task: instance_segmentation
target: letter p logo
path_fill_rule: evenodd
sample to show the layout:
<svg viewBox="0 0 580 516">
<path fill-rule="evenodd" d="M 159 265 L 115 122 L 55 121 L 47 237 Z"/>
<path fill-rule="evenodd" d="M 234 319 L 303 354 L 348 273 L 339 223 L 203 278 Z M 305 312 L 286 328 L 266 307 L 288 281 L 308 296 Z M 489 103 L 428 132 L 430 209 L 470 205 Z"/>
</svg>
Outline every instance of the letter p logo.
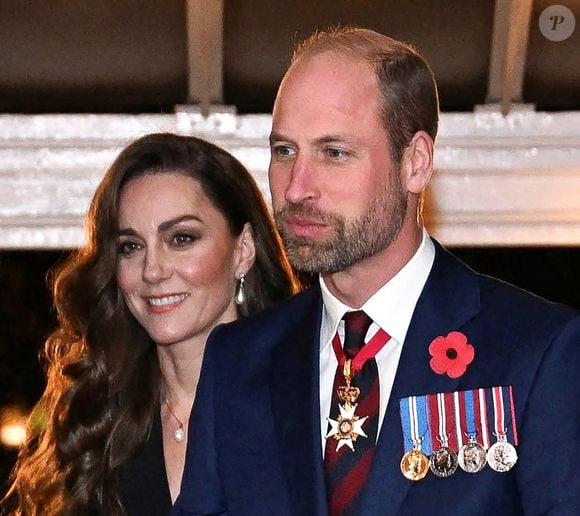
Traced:
<svg viewBox="0 0 580 516">
<path fill-rule="evenodd" d="M 556 30 L 557 26 L 563 23 L 565 19 L 563 16 L 559 16 L 553 15 L 555 16 L 550 16 L 550 21 L 552 21 L 552 31 Z"/>
<path fill-rule="evenodd" d="M 539 17 L 538 24 L 540 31 L 544 37 L 551 41 L 558 42 L 568 39 L 573 33 L 575 29 L 575 18 L 574 14 L 568 7 L 560 5 L 552 5 L 543 10 Z"/>
</svg>

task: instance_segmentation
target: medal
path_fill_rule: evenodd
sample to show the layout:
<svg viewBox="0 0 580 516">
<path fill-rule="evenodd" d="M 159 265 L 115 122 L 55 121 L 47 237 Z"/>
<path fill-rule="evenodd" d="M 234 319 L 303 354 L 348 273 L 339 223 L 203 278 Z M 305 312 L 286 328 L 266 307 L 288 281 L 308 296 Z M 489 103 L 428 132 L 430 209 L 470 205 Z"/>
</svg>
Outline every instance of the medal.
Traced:
<svg viewBox="0 0 580 516">
<path fill-rule="evenodd" d="M 447 417 L 445 403 L 445 393 L 440 393 L 435 396 L 428 396 L 429 404 L 433 405 L 436 400 L 436 411 L 430 411 L 431 415 L 435 412 L 439 433 L 437 437 L 441 444 L 439 448 L 431 453 L 429 460 L 429 468 L 435 475 L 441 478 L 445 478 L 450 476 L 456 471 L 458 464 L 457 454 L 448 446 L 447 421 Z M 432 419 L 431 425 L 433 428 L 435 423 Z"/>
<path fill-rule="evenodd" d="M 505 436 L 498 436 L 498 441 L 491 446 L 487 453 L 487 462 L 494 471 L 501 472 L 507 472 L 514 466 L 517 461 L 517 453 L 514 446 L 505 440 Z"/>
<path fill-rule="evenodd" d="M 429 460 L 425 454 L 418 448 L 416 448 L 404 454 L 400 464 L 401 471 L 406 478 L 413 481 L 417 481 L 423 479 L 427 474 L 429 470 Z"/>
<path fill-rule="evenodd" d="M 476 441 L 477 429 L 477 420 L 481 413 L 476 411 L 476 407 L 474 391 L 464 391 L 463 396 L 465 401 L 466 431 L 468 442 L 459 449 L 458 456 L 458 463 L 460 468 L 467 473 L 476 473 L 482 470 L 486 464 L 486 452 L 484 447 Z M 487 433 L 487 425 L 484 432 Z M 480 427 L 483 425 L 480 423 Z"/>
<path fill-rule="evenodd" d="M 455 452 L 447 446 L 441 446 L 430 455 L 429 462 L 429 468 L 435 475 L 441 478 L 445 478 L 450 476 L 456 471 L 458 464 L 458 458 Z"/>
<path fill-rule="evenodd" d="M 355 414 L 357 406 L 356 402 L 360 394 L 359 388 L 350 384 L 356 373 L 360 371 L 368 359 L 372 359 L 388 341 L 389 337 L 384 330 L 380 329 L 357 354 L 353 359 L 347 359 L 343 352 L 339 337 L 335 335 L 332 344 L 339 363 L 342 367 L 345 384 L 337 389 L 337 394 L 340 401 L 339 406 L 339 414 L 337 419 L 326 418 L 331 427 L 325 438 L 331 438 L 337 441 L 337 451 L 345 445 L 354 452 L 354 444 L 359 437 L 368 437 L 362 427 L 368 418 L 368 416 L 361 417 Z"/>
<path fill-rule="evenodd" d="M 486 452 L 482 445 L 476 442 L 473 435 L 468 442 L 459 450 L 458 457 L 458 463 L 460 468 L 467 473 L 476 473 L 482 470 L 486 464 Z"/>
<path fill-rule="evenodd" d="M 361 418 L 354 414 L 357 406 L 356 402 L 360 393 L 359 389 L 350 385 L 351 379 L 351 365 L 352 361 L 349 359 L 344 361 L 343 372 L 347 386 L 342 386 L 338 388 L 337 393 L 339 398 L 343 403 L 339 405 L 339 415 L 336 420 L 327 417 L 327 419 L 331 427 L 325 438 L 333 438 L 338 441 L 336 450 L 338 451 L 342 446 L 346 445 L 354 452 L 354 447 L 353 443 L 357 440 L 359 436 L 368 437 L 362 427 L 368 416 Z"/>
<path fill-rule="evenodd" d="M 515 447 L 507 441 L 507 431 L 505 427 L 505 415 L 506 415 L 504 399 L 505 394 L 504 390 L 501 386 L 492 388 L 492 392 L 494 413 L 494 434 L 498 440 L 490 447 L 487 453 L 487 462 L 494 471 L 501 472 L 507 472 L 514 466 L 517 461 L 517 453 Z M 517 445 L 517 435 L 515 429 L 515 416 L 513 410 L 512 392 L 510 387 L 507 402 L 508 406 L 511 407 L 513 435 Z"/>
<path fill-rule="evenodd" d="M 400 406 L 404 437 L 405 448 L 405 452 L 400 463 L 400 468 L 403 475 L 409 480 L 416 481 L 423 479 L 427 474 L 429 470 L 429 460 L 428 455 L 431 451 L 430 436 L 428 432 L 426 398 L 412 396 L 400 400 Z"/>
</svg>

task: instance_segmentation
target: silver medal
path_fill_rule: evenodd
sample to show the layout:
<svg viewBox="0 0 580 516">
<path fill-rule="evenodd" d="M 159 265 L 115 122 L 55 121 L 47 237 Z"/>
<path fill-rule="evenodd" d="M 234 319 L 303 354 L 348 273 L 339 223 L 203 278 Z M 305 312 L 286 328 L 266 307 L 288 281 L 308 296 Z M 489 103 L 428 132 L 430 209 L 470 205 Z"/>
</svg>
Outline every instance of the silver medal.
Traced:
<svg viewBox="0 0 580 516">
<path fill-rule="evenodd" d="M 501 472 L 507 472 L 514 466 L 517 461 L 517 453 L 515 447 L 507 441 L 505 437 L 500 439 L 490 447 L 487 453 L 487 462 L 494 471 Z"/>
<path fill-rule="evenodd" d="M 485 448 L 474 440 L 470 440 L 460 448 L 458 455 L 458 464 L 462 470 L 468 473 L 476 473 L 480 471 L 485 467 L 487 458 Z"/>
</svg>

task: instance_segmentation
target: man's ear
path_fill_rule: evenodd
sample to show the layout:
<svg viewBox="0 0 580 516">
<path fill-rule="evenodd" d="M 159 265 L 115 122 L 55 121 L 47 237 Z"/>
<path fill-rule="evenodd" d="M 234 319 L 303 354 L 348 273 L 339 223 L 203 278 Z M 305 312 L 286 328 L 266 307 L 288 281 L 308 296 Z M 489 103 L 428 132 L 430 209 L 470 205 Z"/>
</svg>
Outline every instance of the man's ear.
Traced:
<svg viewBox="0 0 580 516">
<path fill-rule="evenodd" d="M 237 279 L 246 274 L 254 264 L 256 251 L 252 228 L 250 223 L 245 223 L 241 233 L 237 238 L 236 251 L 236 255 L 235 274 Z"/>
<path fill-rule="evenodd" d="M 432 138 L 425 131 L 418 131 L 413 137 L 406 149 L 403 158 L 403 179 L 406 183 L 406 189 L 409 193 L 418 194 L 422 193 L 428 186 L 433 170 L 433 153 L 434 147 Z"/>
</svg>

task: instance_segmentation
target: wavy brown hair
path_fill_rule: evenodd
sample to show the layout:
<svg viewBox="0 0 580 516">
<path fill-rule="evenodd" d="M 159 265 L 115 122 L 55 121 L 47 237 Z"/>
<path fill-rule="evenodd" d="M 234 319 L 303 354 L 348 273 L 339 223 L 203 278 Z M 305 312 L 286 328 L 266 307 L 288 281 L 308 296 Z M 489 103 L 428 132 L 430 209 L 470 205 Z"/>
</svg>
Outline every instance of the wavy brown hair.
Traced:
<svg viewBox="0 0 580 516">
<path fill-rule="evenodd" d="M 86 221 L 87 243 L 75 252 L 53 274 L 52 284 L 59 325 L 46 341 L 44 355 L 47 367 L 47 386 L 29 421 L 30 438 L 21 450 L 11 478 L 13 483 L 3 504 L 15 515 L 87 515 L 99 513 L 115 515 L 124 513 L 119 493 L 119 470 L 147 435 L 158 403 L 161 378 L 155 345 L 127 308 L 116 283 L 118 216 L 118 199 L 123 186 L 133 178 L 148 174 L 179 173 L 198 181 L 206 195 L 227 220 L 233 237 L 239 235 L 247 222 L 251 225 L 256 247 L 255 263 L 245 277 L 246 302 L 238 308 L 240 317 L 250 314 L 298 291 L 299 285 L 284 252 L 269 211 L 253 178 L 240 162 L 219 147 L 197 138 L 163 133 L 148 135 L 137 140 L 123 150 L 107 172 L 92 201 Z"/>
</svg>

